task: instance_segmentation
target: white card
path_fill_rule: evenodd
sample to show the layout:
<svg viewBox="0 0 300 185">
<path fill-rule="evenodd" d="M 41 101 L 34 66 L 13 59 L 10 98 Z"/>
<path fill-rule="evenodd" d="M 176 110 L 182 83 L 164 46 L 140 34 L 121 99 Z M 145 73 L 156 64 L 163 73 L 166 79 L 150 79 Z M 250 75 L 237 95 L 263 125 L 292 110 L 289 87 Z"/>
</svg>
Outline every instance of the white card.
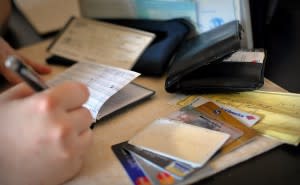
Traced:
<svg viewBox="0 0 300 185">
<path fill-rule="evenodd" d="M 260 51 L 238 51 L 234 53 L 229 57 L 223 60 L 223 62 L 244 62 L 259 63 L 263 63 L 265 56 L 264 52 Z"/>
<path fill-rule="evenodd" d="M 219 132 L 181 122 L 168 119 L 158 119 L 141 131 L 131 139 L 130 138 L 129 143 L 136 146 L 159 154 L 191 165 L 193 167 L 201 167 L 220 149 L 230 136 L 226 133 Z"/>
</svg>

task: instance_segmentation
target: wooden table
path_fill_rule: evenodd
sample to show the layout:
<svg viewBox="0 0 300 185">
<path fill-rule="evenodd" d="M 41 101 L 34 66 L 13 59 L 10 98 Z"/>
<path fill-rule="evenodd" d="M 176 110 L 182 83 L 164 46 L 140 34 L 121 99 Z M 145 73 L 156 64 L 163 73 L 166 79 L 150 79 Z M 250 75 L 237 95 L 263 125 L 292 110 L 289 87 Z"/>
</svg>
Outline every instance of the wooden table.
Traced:
<svg viewBox="0 0 300 185">
<path fill-rule="evenodd" d="M 66 183 L 68 185 L 107 185 L 114 185 L 118 184 L 122 185 L 131 184 L 131 183 L 125 171 L 111 150 L 111 146 L 113 145 L 127 140 L 134 136 L 137 132 L 156 119 L 160 117 L 165 117 L 170 113 L 175 111 L 179 108 L 168 104 L 168 103 L 174 95 L 167 93 L 164 89 L 164 77 L 159 78 L 142 76 L 134 81 L 156 91 L 156 95 L 151 99 L 121 111 L 119 114 L 104 120 L 98 122 L 93 131 L 94 133 L 94 144 L 88 152 L 88 156 L 83 168 L 79 175 L 71 181 Z M 45 63 L 45 58 L 49 55 L 46 51 L 49 41 L 44 42 L 21 49 L 20 52 L 29 58 L 41 63 Z M 266 79 L 263 89 L 275 91 L 283 91 L 285 90 Z M 53 73 L 42 78 L 48 79 L 66 69 L 65 67 L 53 66 Z M 281 143 L 270 141 L 271 143 L 268 149 L 256 153 L 255 156 L 279 145 Z M 250 156 L 245 156 L 242 161 L 246 160 Z M 7 87 L 1 87 L 2 90 Z M 234 164 L 227 166 L 228 167 L 234 165 Z"/>
</svg>

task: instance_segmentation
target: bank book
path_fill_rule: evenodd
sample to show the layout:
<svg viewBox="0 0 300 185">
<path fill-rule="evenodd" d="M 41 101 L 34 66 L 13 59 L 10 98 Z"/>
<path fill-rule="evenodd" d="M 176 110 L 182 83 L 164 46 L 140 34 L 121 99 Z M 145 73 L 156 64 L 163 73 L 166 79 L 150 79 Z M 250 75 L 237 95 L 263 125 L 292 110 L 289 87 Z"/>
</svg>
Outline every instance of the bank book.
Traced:
<svg viewBox="0 0 300 185">
<path fill-rule="evenodd" d="M 127 27 L 100 21 L 84 18 L 72 17 L 58 35 L 48 47 L 48 52 L 53 56 L 57 56 L 69 60 L 79 62 L 83 62 L 87 61 L 127 69 L 131 69 L 134 65 L 140 56 L 152 41 L 155 37 L 155 34 L 137 29 Z"/>
<path fill-rule="evenodd" d="M 219 132 L 196 126 L 173 120 L 163 118 L 156 120 L 129 140 L 128 143 L 135 146 L 173 159 L 190 165 L 193 167 L 201 167 L 220 149 L 230 136 L 226 133 Z"/>
<path fill-rule="evenodd" d="M 79 62 L 73 65 L 69 68 L 63 72 L 59 74 L 52 79 L 47 82 L 50 87 L 61 83 L 65 81 L 75 81 L 80 82 L 87 85 L 90 95 L 87 101 L 83 106 L 87 108 L 90 112 L 94 120 L 95 121 L 100 119 L 118 110 L 136 102 L 151 96 L 154 94 L 154 91 L 141 86 L 130 82 L 136 78 L 140 74 L 133 71 L 115 67 L 100 64 L 84 62 L 84 63 Z"/>
</svg>

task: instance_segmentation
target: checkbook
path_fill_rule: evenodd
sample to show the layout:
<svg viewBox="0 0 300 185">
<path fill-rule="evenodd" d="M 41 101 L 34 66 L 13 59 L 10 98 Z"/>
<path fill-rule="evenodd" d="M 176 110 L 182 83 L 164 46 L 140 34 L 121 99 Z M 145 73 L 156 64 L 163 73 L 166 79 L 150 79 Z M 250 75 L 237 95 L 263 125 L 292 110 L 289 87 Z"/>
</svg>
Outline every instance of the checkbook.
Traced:
<svg viewBox="0 0 300 185">
<path fill-rule="evenodd" d="M 62 73 L 59 74 L 52 79 L 47 82 L 50 87 L 61 83 L 65 81 L 75 81 L 80 82 L 88 86 L 90 96 L 87 101 L 83 106 L 89 110 L 92 116 L 95 121 L 107 116 L 112 113 L 136 102 L 142 100 L 151 96 L 154 94 L 154 91 L 134 83 L 129 83 L 141 74 L 133 71 L 101 64 L 84 62 L 82 63 L 80 62 L 75 64 Z"/>
</svg>

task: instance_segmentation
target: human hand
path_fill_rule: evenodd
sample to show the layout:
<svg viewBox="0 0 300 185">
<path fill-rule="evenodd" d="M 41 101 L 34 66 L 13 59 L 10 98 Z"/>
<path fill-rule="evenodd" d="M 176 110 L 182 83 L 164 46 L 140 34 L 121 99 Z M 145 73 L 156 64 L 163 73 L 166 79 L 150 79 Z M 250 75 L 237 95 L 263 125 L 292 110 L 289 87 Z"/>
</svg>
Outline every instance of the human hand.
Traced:
<svg viewBox="0 0 300 185">
<path fill-rule="evenodd" d="M 15 55 L 21 58 L 25 63 L 33 68 L 37 73 L 42 74 L 46 74 L 51 72 L 51 69 L 48 67 L 44 65 L 36 63 L 17 53 L 17 51 L 10 47 L 10 46 L 5 40 L 0 37 L 0 74 L 2 74 L 10 83 L 15 84 L 16 84 L 22 81 L 19 77 L 9 70 L 4 66 L 4 63 L 7 57 L 11 55 Z"/>
<path fill-rule="evenodd" d="M 92 120 L 90 112 L 81 105 L 86 102 L 89 95 L 86 86 L 73 82 L 67 82 L 36 94 L 26 84 L 20 84 L 8 90 L 0 95 L 0 115 L 1 119 L 0 140 L 0 184 L 3 185 L 33 185 L 37 184 L 50 185 L 55 185 L 60 184 L 77 174 L 81 167 L 83 162 L 83 157 L 91 143 L 92 137 L 90 127 Z"/>
</svg>

